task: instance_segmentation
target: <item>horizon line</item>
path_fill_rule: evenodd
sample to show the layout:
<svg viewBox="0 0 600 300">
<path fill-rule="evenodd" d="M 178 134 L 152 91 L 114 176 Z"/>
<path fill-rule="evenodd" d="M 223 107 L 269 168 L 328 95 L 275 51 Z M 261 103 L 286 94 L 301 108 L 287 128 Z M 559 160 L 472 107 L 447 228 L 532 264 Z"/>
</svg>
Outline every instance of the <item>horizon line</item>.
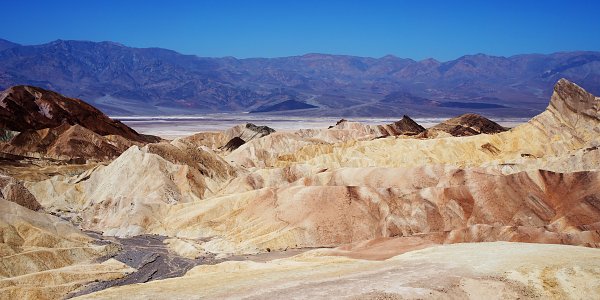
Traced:
<svg viewBox="0 0 600 300">
<path fill-rule="evenodd" d="M 480 52 L 476 53 L 464 54 L 454 59 L 446 60 L 442 60 L 432 57 L 424 58 L 419 60 L 407 57 L 403 57 L 393 54 L 387 54 L 380 57 L 355 55 L 353 54 L 339 54 L 320 52 L 307 52 L 303 54 L 279 56 L 274 56 L 238 57 L 230 55 L 220 56 L 202 56 L 198 54 L 186 54 L 172 49 L 156 46 L 144 47 L 132 46 L 118 42 L 107 40 L 100 41 L 67 39 L 56 39 L 44 43 L 34 44 L 22 44 L 0 37 L 1 40 L 21 46 L 25 47 L 40 46 L 46 45 L 58 42 L 71 42 L 104 43 L 111 44 L 123 47 L 135 49 L 157 49 L 171 51 L 181 55 L 195 56 L 199 58 L 208 58 L 221 59 L 232 58 L 238 60 L 267 59 L 288 58 L 309 56 L 312 55 L 335 56 L 365 58 L 379 60 L 390 56 L 398 59 L 407 60 L 411 60 L 417 62 L 432 60 L 441 63 L 445 63 L 469 56 L 476 56 L 483 55 L 488 57 L 505 58 L 509 58 L 526 55 L 553 55 L 558 54 L 580 52 L 585 53 L 587 52 L 596 53 L 600 52 L 600 50 L 564 50 L 545 53 L 536 52 L 522 53 L 510 55 L 493 55 Z"/>
</svg>

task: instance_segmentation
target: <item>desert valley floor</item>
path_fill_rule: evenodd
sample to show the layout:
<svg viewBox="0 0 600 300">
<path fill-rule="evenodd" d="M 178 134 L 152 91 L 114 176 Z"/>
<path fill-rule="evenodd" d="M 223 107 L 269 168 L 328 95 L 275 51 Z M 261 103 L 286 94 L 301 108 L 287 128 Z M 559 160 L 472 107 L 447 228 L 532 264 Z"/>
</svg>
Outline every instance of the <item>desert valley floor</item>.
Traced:
<svg viewBox="0 0 600 300">
<path fill-rule="evenodd" d="M 335 124 L 341 118 L 315 117 L 289 117 L 255 114 L 247 114 L 230 113 L 226 114 L 217 114 L 201 116 L 164 116 L 142 117 L 122 117 L 116 116 L 112 119 L 117 119 L 140 133 L 158 136 L 170 140 L 188 136 L 200 132 L 219 131 L 223 131 L 240 124 L 252 123 L 270 127 L 278 131 L 293 131 L 310 128 L 327 128 L 331 125 Z M 367 125 L 383 125 L 392 123 L 399 120 L 392 118 L 372 118 L 365 117 L 361 118 L 352 118 L 352 122 L 358 122 Z M 494 119 L 495 122 L 507 128 L 512 128 L 528 121 L 530 118 L 503 118 L 499 117 Z M 423 127 L 428 128 L 438 124 L 448 118 L 415 118 L 413 120 Z"/>
<path fill-rule="evenodd" d="M 557 83 L 546 111 L 515 127 L 515 119 L 499 124 L 472 113 L 427 125 L 406 116 L 382 125 L 342 120 L 308 128 L 270 128 L 257 119 L 251 124 L 228 124 L 229 129 L 183 134 L 191 125 L 173 131 L 162 130 L 151 121 L 114 121 L 85 102 L 31 86 L 14 86 L 0 94 L 0 228 L 0 299 L 220 299 L 224 298 L 271 299 L 587 299 L 600 297 L 600 99 L 564 78 Z"/>
</svg>

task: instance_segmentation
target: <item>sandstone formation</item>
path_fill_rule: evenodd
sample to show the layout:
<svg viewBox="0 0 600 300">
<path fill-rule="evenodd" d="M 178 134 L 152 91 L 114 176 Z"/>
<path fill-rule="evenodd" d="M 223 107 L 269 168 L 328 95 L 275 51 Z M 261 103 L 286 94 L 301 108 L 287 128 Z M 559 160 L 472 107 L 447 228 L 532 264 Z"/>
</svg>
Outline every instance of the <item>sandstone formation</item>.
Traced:
<svg viewBox="0 0 600 300">
<path fill-rule="evenodd" d="M 206 207 L 193 204 L 176 205 L 165 218 L 173 229 L 165 234 L 193 238 L 214 237 L 204 245 L 211 252 L 223 251 L 239 253 L 302 247 L 329 247 L 351 242 L 383 237 L 432 235 L 433 242 L 476 242 L 497 240 L 570 244 L 597 247 L 600 242 L 598 234 L 600 214 L 597 203 L 600 185 L 597 173 L 561 174 L 543 171 L 534 171 L 509 175 L 487 174 L 479 170 L 425 170 L 413 171 L 395 170 L 351 170 L 366 177 L 345 179 L 342 174 L 326 174 L 283 188 L 269 188 L 210 199 L 211 205 Z M 374 178 L 369 174 L 383 174 Z"/>
<path fill-rule="evenodd" d="M 0 291 L 2 294 L 2 298 L 11 299 L 58 299 L 66 296 L 91 283 L 115 280 L 136 271 L 123 263 L 113 259 L 109 259 L 101 263 L 81 263 L 73 264 L 60 268 L 13 277 L 0 279 Z"/>
<path fill-rule="evenodd" d="M 269 157 L 251 157 L 251 153 L 256 153 L 258 149 L 247 149 L 252 145 L 245 145 L 232 153 L 229 158 L 235 162 L 247 165 L 258 162 L 272 166 L 281 166 L 293 163 L 307 163 L 321 166 L 325 168 L 380 166 L 393 167 L 416 166 L 430 164 L 449 164 L 468 167 L 469 166 L 519 164 L 531 157 L 543 160 L 569 156 L 572 152 L 595 147 L 600 143 L 597 138 L 598 118 L 600 114 L 596 109 L 598 99 L 574 84 L 563 79 L 559 81 L 555 87 L 550 104 L 546 110 L 526 123 L 505 132 L 491 135 L 485 134 L 467 137 L 422 140 L 389 138 L 364 141 L 351 141 L 340 145 L 312 144 L 297 148 L 291 153 L 283 146 L 279 152 L 271 151 Z"/>
<path fill-rule="evenodd" d="M 69 223 L 56 217 L 40 212 L 36 212 L 12 202 L 0 198 L 0 234 L 1 238 L 0 249 L 0 294 L 2 298 L 11 299 L 51 299 L 63 296 L 87 283 L 100 280 L 107 280 L 121 277 L 134 270 L 119 262 L 109 260 L 101 263 L 96 263 L 97 259 L 115 253 L 119 250 L 110 245 L 95 245 L 92 238 L 85 235 Z"/>
<path fill-rule="evenodd" d="M 405 115 L 400 120 L 393 123 L 382 125 L 368 125 L 357 122 L 353 122 L 343 119 L 339 120 L 334 126 L 330 126 L 327 131 L 319 130 L 299 130 L 298 134 L 305 137 L 319 138 L 326 142 L 333 142 L 370 139 L 391 136 L 398 136 L 402 135 L 409 136 L 414 136 L 426 130 L 424 128 L 409 117 Z M 334 140 L 330 138 L 334 136 Z M 333 135 L 332 133 L 338 133 Z"/>
<path fill-rule="evenodd" d="M 159 235 L 171 254 L 196 259 L 210 255 L 221 258 L 326 247 L 294 257 L 261 264 L 250 262 L 230 262 L 193 268 L 183 277 L 113 288 L 83 297 L 110 298 L 125 294 L 161 297 L 293 297 L 297 296 L 326 297 L 334 293 L 350 297 L 474 298 L 499 297 L 563 297 L 600 294 L 597 278 L 600 261 L 600 241 L 600 99 L 565 79 L 557 82 L 548 108 L 528 122 L 507 131 L 478 115 L 463 115 L 426 130 L 407 117 L 393 124 L 378 127 L 344 120 L 330 128 L 275 132 L 253 125 L 240 125 L 223 132 L 201 133 L 174 141 L 133 146 L 111 162 L 79 173 L 23 183 L 44 209 L 61 216 L 84 229 L 100 232 L 105 236 L 140 238 L 149 235 Z M 527 243 L 564 245 L 533 245 Z"/>
<path fill-rule="evenodd" d="M 293 155 L 298 151 L 308 146 L 313 145 L 317 147 L 334 147 L 335 144 L 342 143 L 349 143 L 358 141 L 369 140 L 385 137 L 394 136 L 406 138 L 417 134 L 426 130 L 407 116 L 404 116 L 400 121 L 385 125 L 369 125 L 357 122 L 352 122 L 345 120 L 340 120 L 337 124 L 326 129 L 302 129 L 290 132 L 278 132 L 261 139 L 256 139 L 248 143 L 243 144 L 227 156 L 227 160 L 239 166 L 248 167 L 272 167 L 276 158 L 288 155 Z"/>
<path fill-rule="evenodd" d="M 166 143 L 150 144 L 142 148 L 133 146 L 118 158 L 106 166 L 99 166 L 72 178 L 56 177 L 30 185 L 29 189 L 35 194 L 47 210 L 81 219 L 81 226 L 87 229 L 101 231 L 108 235 L 127 236 L 153 232 L 147 228 L 164 229 L 163 215 L 173 205 L 179 203 L 194 202 L 215 194 L 221 185 L 235 175 L 236 171 L 219 157 L 209 150 L 187 147 L 183 142 L 173 142 L 179 146 Z"/>
<path fill-rule="evenodd" d="M 66 208 L 82 218 L 82 226 L 110 234 L 125 235 L 152 233 L 191 238 L 213 237 L 205 246 L 213 251 L 242 253 L 290 247 L 321 247 L 380 237 L 405 236 L 467 230 L 464 241 L 480 241 L 478 225 L 489 225 L 494 229 L 525 227 L 544 228 L 538 235 L 526 237 L 517 230 L 512 234 L 502 234 L 494 239 L 524 241 L 556 241 L 573 244 L 594 246 L 597 241 L 594 234 L 598 213 L 593 196 L 598 192 L 594 156 L 582 168 L 589 171 L 570 174 L 568 168 L 558 168 L 552 172 L 527 169 L 526 163 L 507 171 L 504 165 L 530 160 L 522 153 L 529 153 L 540 160 L 559 157 L 595 143 L 593 120 L 585 119 L 577 127 L 567 123 L 578 112 L 562 108 L 563 101 L 597 101 L 577 86 L 566 81 L 559 81 L 548 110 L 529 122 L 505 133 L 450 139 L 420 140 L 394 137 L 363 141 L 346 140 L 344 135 L 324 135 L 324 132 L 348 131 L 360 134 L 358 123 L 340 122 L 335 128 L 317 131 L 279 132 L 253 139 L 222 159 L 187 139 L 177 140 L 170 144 L 157 144 L 129 150 L 111 164 L 70 179 L 58 178 L 31 184 L 30 189 L 42 201 L 42 205 L 57 212 Z M 238 166 L 261 167 L 279 165 L 283 167 L 246 170 Z M 571 232 L 575 238 L 563 242 L 562 233 Z M 570 202 L 559 205 L 555 199 L 559 195 Z M 577 189 L 582 193 L 564 193 L 565 188 Z M 325 137 L 340 140 L 336 144 L 324 141 Z M 502 204 L 492 199 L 507 199 Z M 355 214 L 362 222 L 351 219 Z M 250 219 L 255 225 L 247 227 Z M 123 218 L 125 213 L 134 217 Z M 554 184 L 562 188 L 555 191 Z M 229 165 L 232 160 L 237 167 Z"/>
<path fill-rule="evenodd" d="M 8 201 L 16 203 L 31 210 L 37 211 L 42 208 L 37 200 L 25 187 L 21 182 L 11 177 L 4 175 L 0 174 L 0 197 Z"/>
<path fill-rule="evenodd" d="M 252 140 L 261 138 L 275 132 L 275 130 L 266 126 L 260 126 L 250 123 L 241 124 L 228 129 L 222 132 L 202 132 L 183 138 L 175 139 L 183 141 L 188 144 L 192 144 L 198 147 L 203 146 L 216 150 L 233 151 L 245 143 L 252 141 Z"/>
</svg>

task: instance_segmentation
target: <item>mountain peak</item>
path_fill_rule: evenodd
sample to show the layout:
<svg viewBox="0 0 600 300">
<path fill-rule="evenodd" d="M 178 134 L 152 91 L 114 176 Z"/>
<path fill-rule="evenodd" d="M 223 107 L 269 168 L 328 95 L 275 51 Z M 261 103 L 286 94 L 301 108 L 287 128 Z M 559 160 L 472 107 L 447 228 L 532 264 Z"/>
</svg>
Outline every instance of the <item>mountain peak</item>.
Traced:
<svg viewBox="0 0 600 300">
<path fill-rule="evenodd" d="M 600 99 L 585 90 L 576 84 L 562 77 L 555 85 L 553 94 L 550 102 L 549 109 L 557 111 L 563 119 L 571 121 L 571 125 L 575 126 L 579 117 L 583 116 L 600 119 Z"/>
<path fill-rule="evenodd" d="M 418 63 L 428 65 L 437 65 L 441 64 L 441 62 L 433 58 L 428 58 L 418 61 Z"/>
<path fill-rule="evenodd" d="M 386 60 L 391 60 L 398 59 L 398 57 L 394 55 L 390 54 L 388 54 L 384 56 L 379 59 Z"/>
</svg>

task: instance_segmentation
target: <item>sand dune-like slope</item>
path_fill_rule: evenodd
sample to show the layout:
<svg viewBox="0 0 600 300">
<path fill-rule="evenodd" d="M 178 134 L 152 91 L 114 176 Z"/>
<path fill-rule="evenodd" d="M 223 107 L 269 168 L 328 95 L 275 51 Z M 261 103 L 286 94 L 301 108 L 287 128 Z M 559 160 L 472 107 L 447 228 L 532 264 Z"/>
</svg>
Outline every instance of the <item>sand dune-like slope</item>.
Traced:
<svg viewBox="0 0 600 300">
<path fill-rule="evenodd" d="M 403 254 L 384 261 L 372 261 L 326 256 L 316 251 L 290 258 L 261 263 L 247 261 L 222 263 L 214 266 L 200 266 L 190 270 L 184 277 L 110 289 L 81 297 L 80 299 L 109 299 L 126 295 L 132 299 L 196 299 L 209 298 L 214 299 L 233 298 L 256 299 L 370 299 L 520 299 L 542 298 L 581 299 L 600 293 L 600 283 L 597 279 L 600 274 L 600 250 L 560 245 L 546 245 L 497 242 L 493 243 L 461 244 L 440 246 Z"/>
<path fill-rule="evenodd" d="M 166 144 L 151 144 L 141 148 L 136 146 L 132 147 L 107 166 L 100 166 L 74 177 L 56 177 L 29 185 L 30 190 L 40 201 L 46 209 L 79 220 L 81 226 L 86 229 L 102 231 L 109 235 L 128 236 L 151 232 L 155 230 L 161 230 L 167 225 L 161 220 L 169 207 L 177 203 L 194 202 L 214 194 L 222 182 L 226 181 L 237 172 L 216 155 L 208 150 L 196 148 L 187 148 L 183 143 L 180 147 Z"/>
<path fill-rule="evenodd" d="M 0 198 L 0 298 L 7 299 L 52 299 L 63 296 L 89 282 L 119 278 L 133 271 L 122 263 L 112 260 L 101 263 L 94 262 L 100 258 L 115 253 L 119 250 L 112 246 L 94 245 L 93 239 L 83 234 L 68 222 L 42 212 L 36 212 L 12 202 Z"/>
<path fill-rule="evenodd" d="M 386 170 L 386 177 L 397 180 L 380 181 L 374 178 L 370 186 L 352 186 L 353 179 L 333 179 L 327 174 L 323 175 L 325 185 L 294 185 L 282 188 L 268 188 L 206 200 L 204 205 L 186 204 L 173 206 L 165 220 L 172 226 L 171 234 L 197 238 L 215 237 L 204 246 L 213 251 L 249 252 L 302 247 L 329 247 L 373 238 L 435 234 L 435 242 L 474 242 L 499 240 L 572 244 L 592 246 L 600 246 L 600 207 L 599 203 L 600 179 L 595 171 L 565 174 L 542 171 L 533 171 L 507 175 L 489 174 L 475 170 L 428 170 L 406 172 L 402 170 Z M 426 175 L 412 180 L 407 177 L 418 174 Z"/>
<path fill-rule="evenodd" d="M 305 298 L 351 297 L 368 298 L 561 298 L 600 294 L 597 278 L 600 264 L 600 228 L 600 100 L 569 81 L 561 80 L 556 84 L 548 109 L 525 124 L 504 132 L 460 137 L 433 137 L 465 131 L 471 133 L 503 131 L 478 117 L 467 115 L 446 123 L 427 139 L 417 137 L 422 128 L 407 118 L 384 127 L 343 121 L 330 128 L 262 133 L 260 127 L 237 126 L 224 133 L 200 134 L 170 142 L 131 147 L 115 160 L 74 176 L 57 176 L 44 180 L 23 183 L 44 209 L 71 219 L 74 224 L 109 235 L 124 236 L 155 234 L 165 236 L 170 251 L 194 258 L 204 255 L 246 255 L 294 249 L 329 247 L 295 257 L 262 264 L 247 262 L 230 262 L 194 268 L 185 277 L 107 290 L 88 297 L 113 297 L 124 294 L 157 298 L 282 297 Z M 223 147 L 236 138 L 234 147 Z"/>
</svg>

